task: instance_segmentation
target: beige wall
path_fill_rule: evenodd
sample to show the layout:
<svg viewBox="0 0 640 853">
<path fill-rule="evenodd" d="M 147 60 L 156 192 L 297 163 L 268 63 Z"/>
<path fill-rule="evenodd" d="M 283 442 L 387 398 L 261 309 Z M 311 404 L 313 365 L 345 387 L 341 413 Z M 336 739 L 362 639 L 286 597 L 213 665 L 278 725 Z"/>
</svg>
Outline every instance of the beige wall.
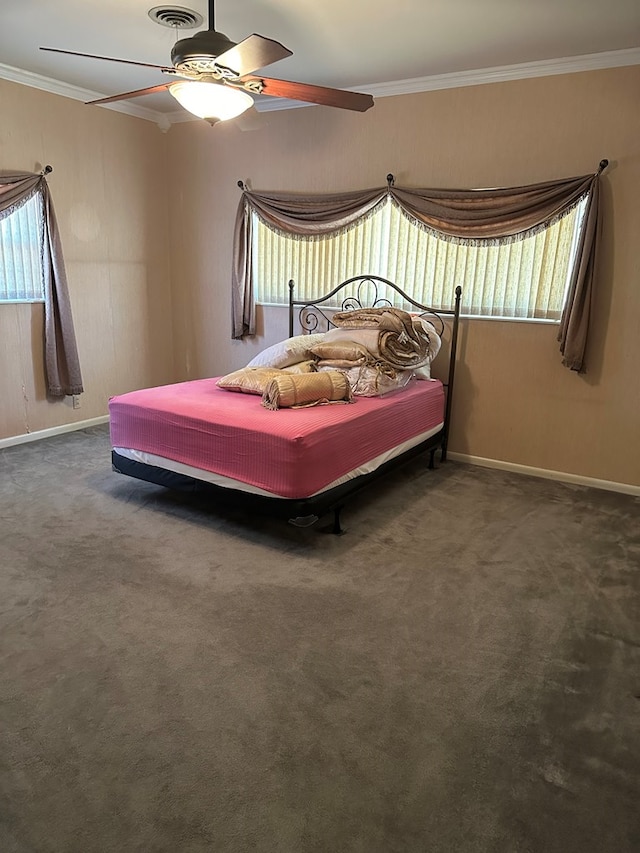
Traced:
<svg viewBox="0 0 640 853">
<path fill-rule="evenodd" d="M 400 185 L 456 187 L 524 184 L 593 171 L 604 156 L 612 161 L 603 183 L 605 221 L 587 374 L 581 377 L 561 367 L 553 325 L 464 320 L 450 449 L 465 454 L 640 486 L 640 391 L 638 385 L 640 309 L 640 209 L 636 201 L 640 194 L 640 66 L 379 99 L 365 115 L 317 107 L 263 114 L 263 128 L 244 132 L 232 123 L 211 128 L 204 121 L 175 125 L 165 136 L 151 123 L 0 81 L 0 110 L 11 118 L 0 127 L 1 167 L 31 169 L 50 161 L 55 168 L 50 183 L 63 237 L 86 390 L 80 410 L 44 401 L 38 309 L 0 305 L 0 394 L 3 401 L 1 437 L 105 414 L 108 395 L 135 387 L 222 373 L 245 363 L 260 348 L 286 335 L 286 319 L 276 312 L 260 312 L 261 335 L 251 342 L 230 341 L 230 278 L 232 234 L 241 178 L 256 188 L 325 191 L 381 185 L 390 170 Z"/>
<path fill-rule="evenodd" d="M 50 163 L 54 169 L 48 180 L 61 234 L 85 391 L 75 411 L 70 400 L 47 400 L 43 369 L 43 305 L 0 305 L 0 438 L 24 434 L 105 415 L 110 394 L 174 379 L 166 175 L 166 138 L 153 123 L 0 80 L 0 169 L 35 171 Z"/>
<path fill-rule="evenodd" d="M 243 344 L 229 340 L 231 244 L 240 177 L 256 189 L 327 191 L 383 185 L 388 171 L 395 174 L 397 185 L 471 187 L 524 184 L 594 171 L 603 157 L 612 161 L 603 183 L 605 223 L 586 376 L 578 375 L 561 366 L 553 325 L 474 320 L 464 322 L 449 449 L 465 454 L 640 486 L 640 274 L 638 238 L 640 231 L 640 66 L 384 98 L 364 115 L 317 107 L 265 114 L 267 126 L 247 133 L 230 124 L 213 128 L 201 123 L 173 127 L 168 137 L 172 174 L 172 258 L 180 275 L 174 281 L 177 357 L 185 378 L 221 373 L 244 364 L 259 348 L 286 334 L 285 320 L 268 315 L 261 338 Z"/>
</svg>

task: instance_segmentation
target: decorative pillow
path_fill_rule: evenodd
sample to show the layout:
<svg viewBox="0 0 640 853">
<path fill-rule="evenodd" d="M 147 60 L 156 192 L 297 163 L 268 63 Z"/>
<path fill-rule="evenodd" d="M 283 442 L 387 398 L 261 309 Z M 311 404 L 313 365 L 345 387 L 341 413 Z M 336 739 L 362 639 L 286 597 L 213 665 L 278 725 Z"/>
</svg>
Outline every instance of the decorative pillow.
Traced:
<svg viewBox="0 0 640 853">
<path fill-rule="evenodd" d="M 348 367 L 365 363 L 372 360 L 372 356 L 368 349 L 363 345 L 352 340 L 346 339 L 347 340 L 329 341 L 324 341 L 315 345 L 310 348 L 310 352 L 318 359 L 322 362 L 331 362 L 335 367 L 340 366 Z"/>
<path fill-rule="evenodd" d="M 343 372 L 334 370 L 320 373 L 300 374 L 284 374 L 272 379 L 267 386 L 262 398 L 262 404 L 266 409 L 276 410 L 283 407 L 293 408 L 314 406 L 324 404 L 348 403 L 353 401 L 349 383 Z"/>
<path fill-rule="evenodd" d="M 309 359 L 309 348 L 315 344 L 321 342 L 324 337 L 324 332 L 306 335 L 298 335 L 277 343 L 267 348 L 254 357 L 247 365 L 247 367 L 262 367 L 283 368 Z"/>
<path fill-rule="evenodd" d="M 218 379 L 217 386 L 226 390 L 258 395 L 262 395 L 269 382 L 274 378 L 282 374 L 281 370 L 274 368 L 251 368 L 245 367 Z"/>
</svg>

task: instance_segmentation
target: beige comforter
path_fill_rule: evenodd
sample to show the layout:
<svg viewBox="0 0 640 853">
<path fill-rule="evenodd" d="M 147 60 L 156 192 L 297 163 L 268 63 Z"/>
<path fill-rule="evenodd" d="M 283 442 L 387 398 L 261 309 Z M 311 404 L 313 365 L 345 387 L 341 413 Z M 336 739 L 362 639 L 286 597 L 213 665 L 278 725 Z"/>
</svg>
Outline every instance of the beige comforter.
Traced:
<svg viewBox="0 0 640 853">
<path fill-rule="evenodd" d="M 408 312 L 393 307 L 356 309 L 337 313 L 332 318 L 333 325 L 345 329 L 377 329 L 379 333 L 378 341 L 380 357 L 394 367 L 401 369 L 410 369 L 424 364 L 429 359 L 429 336 L 421 323 L 414 323 L 412 316 Z"/>
</svg>

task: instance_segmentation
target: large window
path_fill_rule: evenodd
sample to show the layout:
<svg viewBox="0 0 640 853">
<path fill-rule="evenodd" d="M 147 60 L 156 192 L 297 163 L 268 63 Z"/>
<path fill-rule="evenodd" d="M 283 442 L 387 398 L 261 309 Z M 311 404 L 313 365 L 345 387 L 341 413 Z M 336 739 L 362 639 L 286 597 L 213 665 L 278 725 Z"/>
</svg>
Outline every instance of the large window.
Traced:
<svg viewBox="0 0 640 853">
<path fill-rule="evenodd" d="M 462 286 L 464 314 L 488 317 L 556 321 L 560 319 L 570 274 L 576 254 L 577 237 L 586 205 L 586 198 L 554 224 L 527 238 L 500 245 L 469 245 L 440 239 L 411 220 L 389 199 L 376 213 L 342 234 L 312 241 L 284 236 L 270 229 L 253 213 L 253 269 L 255 298 L 261 304 L 286 304 L 288 300 L 287 282 L 294 279 L 297 299 L 312 299 L 344 280 L 363 273 L 376 274 L 394 281 L 417 301 L 435 308 L 451 308 L 456 285 Z"/>
<path fill-rule="evenodd" d="M 8 216 L 0 220 L 0 302 L 31 302 L 44 300 L 43 285 L 42 250 L 44 236 L 42 198 L 40 193 L 36 192 L 29 200 Z"/>
</svg>

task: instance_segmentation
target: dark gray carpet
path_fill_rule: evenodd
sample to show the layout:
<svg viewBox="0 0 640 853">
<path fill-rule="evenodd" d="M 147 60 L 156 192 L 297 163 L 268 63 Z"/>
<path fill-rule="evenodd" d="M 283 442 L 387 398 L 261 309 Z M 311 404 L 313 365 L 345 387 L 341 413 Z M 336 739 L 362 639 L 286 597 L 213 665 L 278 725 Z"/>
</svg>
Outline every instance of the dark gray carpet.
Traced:
<svg viewBox="0 0 640 853">
<path fill-rule="evenodd" d="M 448 462 L 433 472 L 421 460 L 355 499 L 344 512 L 346 535 L 339 537 L 221 510 L 111 472 L 107 428 L 96 428 L 0 452 L 0 852 L 7 853 L 105 853 L 109 851 L 320 853 L 629 853 L 640 850 L 640 502 L 634 498 Z"/>
</svg>

